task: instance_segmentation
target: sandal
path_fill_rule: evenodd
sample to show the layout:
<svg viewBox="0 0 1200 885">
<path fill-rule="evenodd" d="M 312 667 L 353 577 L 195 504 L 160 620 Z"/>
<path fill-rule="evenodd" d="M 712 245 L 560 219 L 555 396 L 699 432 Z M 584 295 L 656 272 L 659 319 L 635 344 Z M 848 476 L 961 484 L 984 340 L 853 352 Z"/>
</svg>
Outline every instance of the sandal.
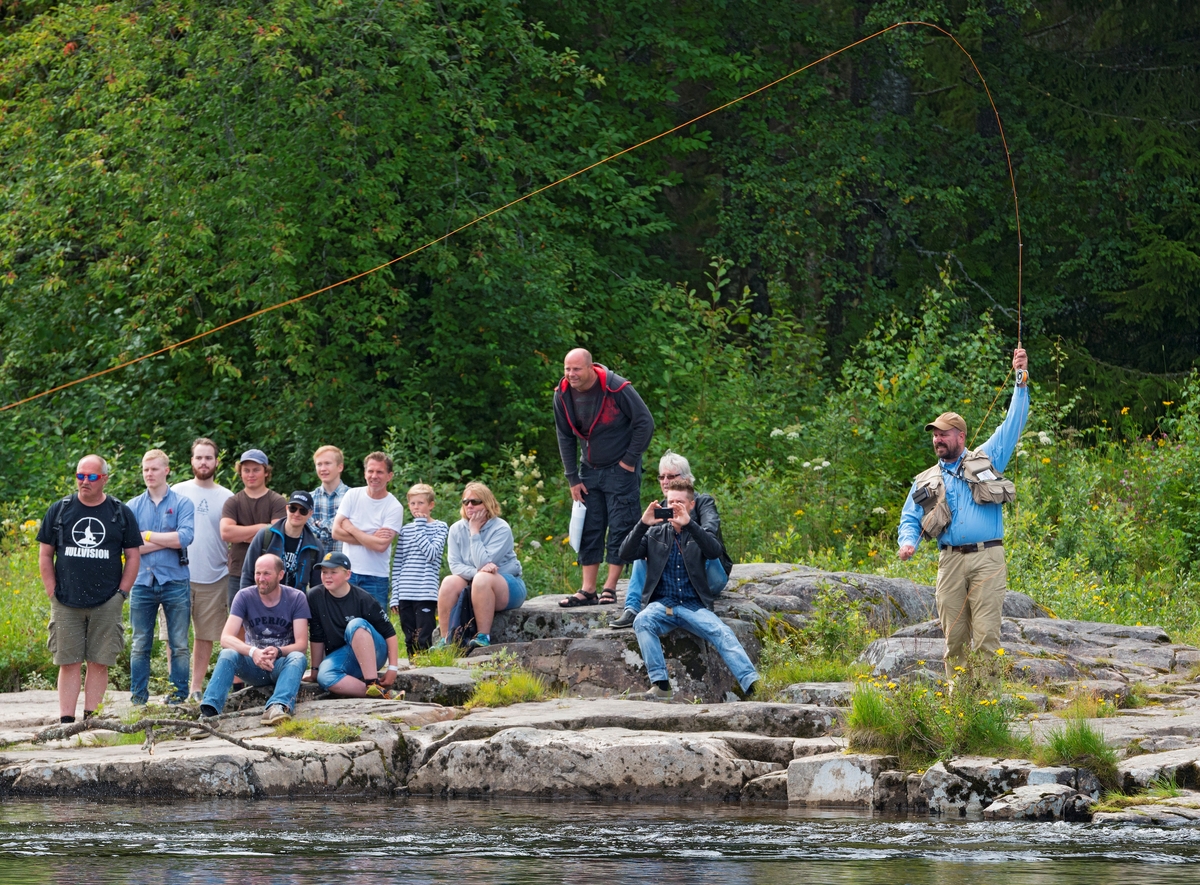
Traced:
<svg viewBox="0 0 1200 885">
<path fill-rule="evenodd" d="M 566 597 L 558 604 L 563 608 L 568 608 L 597 605 L 600 601 L 595 592 L 587 592 L 581 590 L 574 594 Z"/>
<path fill-rule="evenodd" d="M 600 593 L 598 599 L 598 604 L 603 605 L 608 605 L 615 604 L 617 601 L 616 589 L 605 587 Z"/>
</svg>

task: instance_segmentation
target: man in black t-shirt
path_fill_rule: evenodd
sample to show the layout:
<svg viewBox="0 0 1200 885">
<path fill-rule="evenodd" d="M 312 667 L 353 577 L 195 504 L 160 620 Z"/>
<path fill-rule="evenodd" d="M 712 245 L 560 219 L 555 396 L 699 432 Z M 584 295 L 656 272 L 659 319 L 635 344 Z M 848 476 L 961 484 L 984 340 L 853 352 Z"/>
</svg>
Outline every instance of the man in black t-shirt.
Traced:
<svg viewBox="0 0 1200 885">
<path fill-rule="evenodd" d="M 77 493 L 51 505 L 38 531 L 40 576 L 51 603 L 50 648 L 59 671 L 58 686 L 61 723 L 74 722 L 81 681 L 82 662 L 88 662 L 84 695 L 84 717 L 90 717 L 101 702 L 108 683 L 107 674 L 123 648 L 122 609 L 138 574 L 140 537 L 136 518 L 125 504 L 104 493 L 109 467 L 99 455 L 87 455 L 78 462 L 76 474 Z"/>
<path fill-rule="evenodd" d="M 311 660 L 313 669 L 304 677 L 305 681 L 316 681 L 326 691 L 343 696 L 393 698 L 391 688 L 398 671 L 398 642 L 395 629 L 377 601 L 364 590 L 349 583 L 351 565 L 347 554 L 330 551 L 319 564 L 322 586 L 309 590 Z M 378 674 L 386 657 L 389 666 L 383 675 Z"/>
</svg>

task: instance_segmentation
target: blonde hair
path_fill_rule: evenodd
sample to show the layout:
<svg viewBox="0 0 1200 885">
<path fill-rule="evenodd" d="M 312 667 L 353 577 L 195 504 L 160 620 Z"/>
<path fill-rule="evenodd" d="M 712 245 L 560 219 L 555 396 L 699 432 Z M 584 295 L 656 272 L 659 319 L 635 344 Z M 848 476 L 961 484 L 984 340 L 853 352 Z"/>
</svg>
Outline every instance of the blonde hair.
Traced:
<svg viewBox="0 0 1200 885">
<path fill-rule="evenodd" d="M 345 462 L 343 452 L 338 447 L 331 445 L 325 445 L 320 447 L 314 452 L 313 457 L 314 463 L 321 455 L 328 454 L 335 455 L 338 463 L 344 466 Z"/>
<path fill-rule="evenodd" d="M 416 495 L 422 495 L 426 497 L 431 504 L 436 500 L 434 489 L 430 485 L 422 483 L 418 483 L 409 488 L 406 494 L 406 498 Z"/>
<path fill-rule="evenodd" d="M 489 519 L 499 517 L 501 513 L 501 507 L 493 494 L 487 486 L 479 482 L 470 482 L 464 488 L 462 497 L 475 497 L 482 501 Z M 468 519 L 465 505 L 460 505 L 460 516 L 464 519 Z"/>
<path fill-rule="evenodd" d="M 160 460 L 166 468 L 170 469 L 170 460 L 168 455 L 160 449 L 155 448 L 148 451 L 142 456 L 142 463 L 149 459 L 153 459 Z"/>
</svg>

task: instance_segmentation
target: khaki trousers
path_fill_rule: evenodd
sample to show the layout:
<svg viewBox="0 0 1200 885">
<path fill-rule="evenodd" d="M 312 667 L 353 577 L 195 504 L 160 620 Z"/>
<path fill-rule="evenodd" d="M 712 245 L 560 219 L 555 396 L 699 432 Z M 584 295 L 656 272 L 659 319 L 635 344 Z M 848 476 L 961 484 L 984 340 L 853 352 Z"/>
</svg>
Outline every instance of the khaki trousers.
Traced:
<svg viewBox="0 0 1200 885">
<path fill-rule="evenodd" d="M 955 664 L 965 660 L 969 649 L 981 649 L 987 653 L 993 653 L 1001 647 L 1000 636 L 1002 611 L 1007 579 L 1007 571 L 1003 546 L 997 546 L 978 551 L 966 553 L 945 549 L 940 552 L 935 598 L 940 621 L 946 640 L 945 659 L 948 672 Z"/>
</svg>

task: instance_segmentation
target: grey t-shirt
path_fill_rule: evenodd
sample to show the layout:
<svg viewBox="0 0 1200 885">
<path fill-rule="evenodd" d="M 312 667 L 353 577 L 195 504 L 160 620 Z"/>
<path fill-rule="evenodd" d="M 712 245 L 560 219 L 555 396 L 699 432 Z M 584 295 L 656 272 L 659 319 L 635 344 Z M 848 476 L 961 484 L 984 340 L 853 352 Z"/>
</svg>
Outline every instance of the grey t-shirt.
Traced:
<svg viewBox="0 0 1200 885">
<path fill-rule="evenodd" d="M 597 416 L 603 397 L 603 385 L 599 383 L 594 383 L 586 392 L 571 391 L 576 421 L 576 427 L 585 434 L 590 430 Z"/>
<path fill-rule="evenodd" d="M 310 619 L 311 614 L 306 595 L 298 590 L 285 585 L 281 589 L 281 599 L 273 608 L 264 605 L 257 587 L 246 587 L 239 591 L 235 597 L 230 611 L 232 615 L 240 618 L 245 626 L 246 642 L 255 648 L 264 648 L 269 646 L 282 647 L 295 642 L 293 620 Z"/>
</svg>

